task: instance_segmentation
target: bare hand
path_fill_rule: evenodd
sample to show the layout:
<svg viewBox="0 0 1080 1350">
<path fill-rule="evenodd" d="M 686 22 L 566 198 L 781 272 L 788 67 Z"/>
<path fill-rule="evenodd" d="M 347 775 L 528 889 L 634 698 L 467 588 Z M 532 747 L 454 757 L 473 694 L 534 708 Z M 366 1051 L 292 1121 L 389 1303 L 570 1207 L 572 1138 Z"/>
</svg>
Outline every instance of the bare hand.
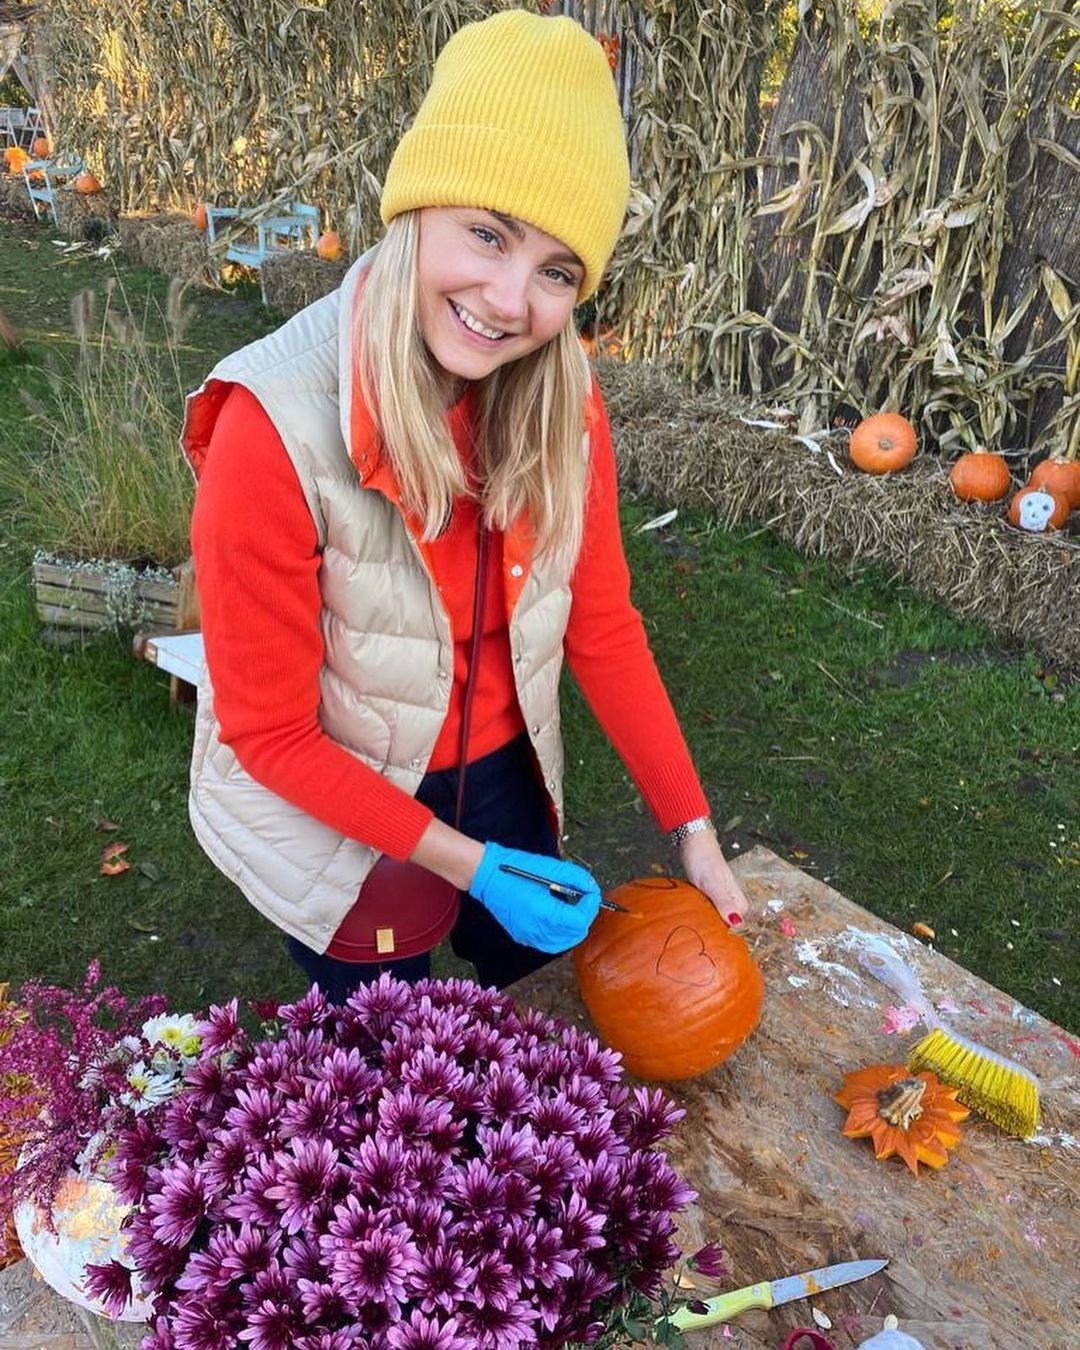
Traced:
<svg viewBox="0 0 1080 1350">
<path fill-rule="evenodd" d="M 749 908 L 749 904 L 724 857 L 717 838 L 710 829 L 689 835 L 680 846 L 680 855 L 684 872 L 688 880 L 705 894 L 729 926 L 736 926 L 741 923 Z"/>
</svg>

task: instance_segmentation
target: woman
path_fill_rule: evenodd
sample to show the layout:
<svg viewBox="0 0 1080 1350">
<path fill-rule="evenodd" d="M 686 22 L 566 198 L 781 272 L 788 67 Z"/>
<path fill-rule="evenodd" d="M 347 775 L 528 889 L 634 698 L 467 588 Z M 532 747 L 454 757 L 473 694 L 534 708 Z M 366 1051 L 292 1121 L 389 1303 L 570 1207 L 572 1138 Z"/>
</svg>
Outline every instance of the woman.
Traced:
<svg viewBox="0 0 1080 1350">
<path fill-rule="evenodd" d="M 630 184 L 621 116 L 603 49 L 575 21 L 510 11 L 461 29 L 441 52 L 425 102 L 394 154 L 380 201 L 386 235 L 334 293 L 221 363 L 189 401 L 183 442 L 199 480 L 192 530 L 209 676 L 201 692 L 192 770 L 191 816 L 202 846 L 259 909 L 286 931 L 294 958 L 335 999 L 386 968 L 407 979 L 428 973 L 426 951 L 399 958 L 412 888 L 402 887 L 401 913 L 376 928 L 378 959 L 357 962 L 348 935 L 369 919 L 382 859 L 409 860 L 463 896 L 450 939 L 484 982 L 503 987 L 582 939 L 601 902 L 589 871 L 558 859 L 562 770 L 557 690 L 563 655 L 662 828 L 671 832 L 685 871 L 732 924 L 747 910 L 709 822 L 708 807 L 633 606 L 619 537 L 614 460 L 606 414 L 573 328 L 573 308 L 595 291 L 620 229 Z"/>
</svg>

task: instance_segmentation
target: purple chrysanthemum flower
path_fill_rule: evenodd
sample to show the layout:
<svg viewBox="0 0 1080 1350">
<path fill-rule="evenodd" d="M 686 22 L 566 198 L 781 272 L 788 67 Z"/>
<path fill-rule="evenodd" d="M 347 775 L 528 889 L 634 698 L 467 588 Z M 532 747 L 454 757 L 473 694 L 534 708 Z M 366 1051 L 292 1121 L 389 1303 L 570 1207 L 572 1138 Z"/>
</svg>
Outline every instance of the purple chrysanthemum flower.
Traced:
<svg viewBox="0 0 1080 1350">
<path fill-rule="evenodd" d="M 171 1326 L 177 1350 L 235 1350 L 238 1337 L 244 1327 L 243 1318 L 238 1308 L 230 1318 L 221 1318 L 216 1310 L 204 1303 L 187 1299 L 179 1300 Z"/>
<path fill-rule="evenodd" d="M 414 1311 L 407 1322 L 402 1322 L 390 1329 L 387 1334 L 388 1350 L 473 1350 L 474 1343 L 458 1335 L 456 1319 L 441 1322 L 434 1318 L 426 1318 L 421 1313 Z"/>
<path fill-rule="evenodd" d="M 186 1162 L 179 1160 L 164 1168 L 161 1190 L 147 1198 L 146 1209 L 151 1218 L 151 1229 L 156 1240 L 167 1247 L 182 1248 L 189 1243 L 207 1210 L 205 1188 L 201 1174 Z"/>
<path fill-rule="evenodd" d="M 208 1057 L 213 1057 L 232 1049 L 240 1034 L 239 1003 L 234 999 L 224 1006 L 212 1005 L 205 1021 L 199 1023 L 198 1032 L 202 1041 L 202 1051 Z"/>
<path fill-rule="evenodd" d="M 275 1157 L 259 1157 L 248 1164 L 243 1173 L 242 1184 L 238 1187 L 235 1182 L 231 1193 L 221 1203 L 222 1211 L 227 1218 L 255 1226 L 273 1227 L 278 1224 L 280 1213 L 278 1203 L 268 1192 L 277 1186 L 279 1179 L 279 1163 Z"/>
<path fill-rule="evenodd" d="M 107 1314 L 112 1318 L 119 1318 L 133 1298 L 133 1270 L 117 1260 L 112 1260 L 103 1265 L 87 1265 L 85 1287 L 88 1294 L 101 1302 Z"/>
<path fill-rule="evenodd" d="M 332 1206 L 339 1178 L 343 1173 L 337 1151 L 328 1140 L 299 1142 L 295 1139 L 290 1141 L 287 1153 L 278 1160 L 278 1182 L 265 1190 L 266 1198 L 278 1202 L 281 1212 L 281 1226 L 288 1235 L 311 1225 L 323 1208 Z"/>
<path fill-rule="evenodd" d="M 459 1312 L 460 1331 L 471 1346 L 483 1346 L 486 1350 L 520 1350 L 521 1346 L 535 1342 L 534 1325 L 540 1317 L 538 1309 L 524 1302 L 517 1302 L 504 1309 L 488 1303 L 481 1307 L 466 1305 Z"/>
<path fill-rule="evenodd" d="M 222 1127 L 208 1144 L 200 1170 L 208 1195 L 216 1198 L 228 1192 L 233 1186 L 238 1175 L 242 1173 L 249 1160 L 248 1143 L 241 1131 Z"/>
<path fill-rule="evenodd" d="M 418 1253 L 405 1225 L 383 1223 L 380 1227 L 374 1228 L 363 1238 L 342 1240 L 333 1252 L 330 1261 L 331 1274 L 338 1287 L 346 1292 L 354 1306 L 363 1302 L 386 1303 L 404 1301 L 407 1279 L 416 1268 Z"/>
<path fill-rule="evenodd" d="M 431 1314 L 440 1309 L 450 1313 L 469 1290 L 474 1278 L 474 1270 L 467 1266 L 462 1253 L 456 1247 L 440 1241 L 432 1244 L 417 1257 L 416 1266 L 410 1281 L 412 1290 L 419 1299 L 419 1305 L 424 1313 Z"/>
<path fill-rule="evenodd" d="M 359 1329 L 352 1327 L 343 1327 L 333 1331 L 321 1331 L 300 1337 L 296 1342 L 296 1350 L 352 1350 L 359 1345 Z"/>
<path fill-rule="evenodd" d="M 697 1250 L 689 1259 L 688 1263 L 692 1269 L 699 1272 L 708 1278 L 719 1280 L 726 1280 L 729 1276 L 729 1271 L 726 1254 L 721 1246 L 714 1242 L 709 1242 Z"/>
</svg>

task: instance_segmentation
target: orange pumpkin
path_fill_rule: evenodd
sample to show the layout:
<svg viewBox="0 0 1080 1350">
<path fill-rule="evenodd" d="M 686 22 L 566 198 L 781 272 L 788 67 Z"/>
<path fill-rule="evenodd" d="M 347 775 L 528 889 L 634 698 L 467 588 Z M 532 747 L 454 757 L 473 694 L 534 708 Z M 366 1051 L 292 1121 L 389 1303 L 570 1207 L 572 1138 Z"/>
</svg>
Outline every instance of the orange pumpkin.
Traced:
<svg viewBox="0 0 1080 1350">
<path fill-rule="evenodd" d="M 1080 460 L 1058 455 L 1052 455 L 1041 461 L 1031 473 L 1027 486 L 1035 488 L 1045 488 L 1066 498 L 1072 510 L 1080 505 Z"/>
<path fill-rule="evenodd" d="M 198 203 L 193 213 L 193 222 L 198 230 L 203 231 L 207 230 L 208 222 L 207 209 L 204 203 Z"/>
<path fill-rule="evenodd" d="M 878 1162 L 898 1154 L 916 1176 L 919 1161 L 933 1168 L 941 1168 L 948 1160 L 948 1150 L 956 1145 L 962 1135 L 956 1125 L 971 1113 L 956 1101 L 956 1089 L 943 1085 L 931 1071 L 913 1073 L 904 1065 L 877 1065 L 845 1074 L 842 1090 L 835 1094 L 835 1100 L 849 1111 L 841 1132 L 848 1138 L 871 1137 Z"/>
<path fill-rule="evenodd" d="M 1007 464 L 1003 457 L 979 447 L 960 456 L 950 470 L 949 479 L 955 495 L 962 500 L 991 502 L 999 500 L 1007 494 L 1011 486 L 1011 475 Z"/>
<path fill-rule="evenodd" d="M 21 174 L 24 165 L 30 161 L 31 156 L 20 147 L 14 146 L 6 148 L 4 154 L 5 167 L 10 174 L 17 175 Z"/>
<path fill-rule="evenodd" d="M 101 191 L 101 185 L 98 179 L 92 173 L 84 173 L 76 177 L 73 185 L 76 192 L 86 195 L 90 195 Z"/>
<path fill-rule="evenodd" d="M 1070 509 L 1068 498 L 1047 489 L 1028 484 L 1019 490 L 1009 502 L 1008 519 L 1011 524 L 1032 533 L 1043 533 L 1060 529 L 1066 522 Z"/>
<path fill-rule="evenodd" d="M 902 469 L 912 460 L 917 451 L 918 441 L 915 429 L 907 419 L 896 413 L 878 413 L 860 422 L 851 433 L 849 452 L 851 460 L 859 469 L 872 474 L 884 474 Z"/>
<path fill-rule="evenodd" d="M 656 877 L 634 880 L 610 892 L 610 898 L 631 912 L 601 911 L 573 958 L 580 992 L 601 1039 L 622 1054 L 625 1069 L 642 1079 L 671 1082 L 704 1074 L 728 1058 L 748 1037 L 759 1021 L 764 995 L 763 980 L 744 939 L 729 929 L 708 899 L 694 886 L 673 878 Z"/>
<path fill-rule="evenodd" d="M 32 151 L 35 158 L 42 159 L 47 158 L 51 152 L 51 143 L 47 137 L 42 136 L 34 139 L 32 146 Z"/>
<path fill-rule="evenodd" d="M 343 248 L 339 237 L 336 232 L 326 231 L 320 235 L 316 247 L 316 251 L 319 257 L 326 260 L 336 261 L 342 256 Z"/>
</svg>

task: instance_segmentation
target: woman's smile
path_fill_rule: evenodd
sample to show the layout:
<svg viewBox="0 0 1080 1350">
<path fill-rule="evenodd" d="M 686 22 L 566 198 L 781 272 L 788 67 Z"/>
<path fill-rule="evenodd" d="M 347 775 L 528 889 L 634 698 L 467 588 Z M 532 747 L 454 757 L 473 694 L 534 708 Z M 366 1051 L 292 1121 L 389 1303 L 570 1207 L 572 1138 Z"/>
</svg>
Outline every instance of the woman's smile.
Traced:
<svg viewBox="0 0 1080 1350">
<path fill-rule="evenodd" d="M 463 306 L 451 299 L 448 303 L 452 310 L 470 336 L 478 337 L 489 342 L 496 342 L 501 341 L 509 335 L 504 331 L 493 329 L 483 324 L 481 320 Z"/>
</svg>

